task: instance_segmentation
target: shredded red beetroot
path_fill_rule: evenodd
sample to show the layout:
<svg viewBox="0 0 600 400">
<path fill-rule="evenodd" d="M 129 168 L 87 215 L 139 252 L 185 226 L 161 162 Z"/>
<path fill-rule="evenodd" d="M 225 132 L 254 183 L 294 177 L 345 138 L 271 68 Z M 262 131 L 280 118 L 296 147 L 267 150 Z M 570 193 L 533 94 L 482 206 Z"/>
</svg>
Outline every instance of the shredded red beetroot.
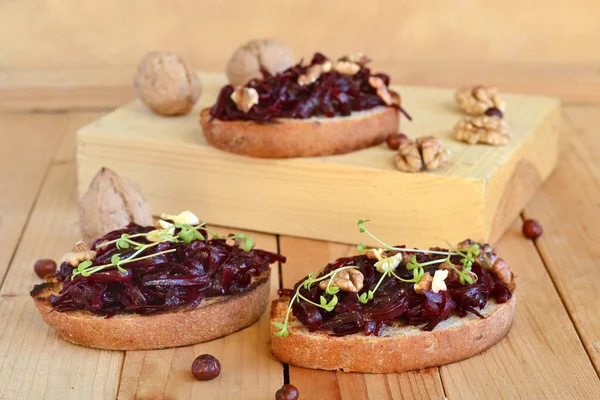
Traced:
<svg viewBox="0 0 600 400">
<path fill-rule="evenodd" d="M 211 239 L 205 241 L 197 240 L 187 245 L 181 243 L 165 242 L 143 252 L 139 256 L 172 249 L 177 251 L 122 265 L 126 272 L 120 272 L 114 267 L 94 273 L 86 277 L 79 275 L 72 279 L 73 268 L 67 263 L 62 264 L 56 274 L 57 279 L 63 283 L 63 288 L 59 296 L 50 296 L 50 301 L 56 311 L 87 310 L 95 314 L 111 316 L 117 313 L 132 312 L 147 314 L 184 307 L 197 307 L 204 298 L 245 292 L 252 288 L 252 279 L 268 269 L 270 264 L 277 262 L 285 262 L 285 257 L 267 251 L 254 249 L 248 252 L 237 246 L 228 244 L 222 239 Z M 112 255 L 119 254 L 124 258 L 132 254 L 135 249 L 119 249 L 113 244 L 97 248 L 99 243 L 118 239 L 124 232 L 131 235 L 152 231 L 154 227 L 145 227 L 132 223 L 124 229 L 111 232 L 93 243 L 92 250 L 97 250 L 97 256 L 92 265 L 110 264 Z M 143 237 L 139 242 L 148 243 Z"/>
<path fill-rule="evenodd" d="M 423 330 L 430 331 L 438 324 L 452 315 L 465 316 L 470 312 L 482 318 L 477 309 L 483 309 L 491 297 L 498 303 L 505 303 L 512 295 L 508 287 L 475 262 L 471 270 L 478 276 L 478 282 L 468 285 L 462 285 L 452 274 L 445 280 L 448 290 L 436 293 L 427 291 L 423 294 L 415 293 L 413 283 L 406 283 L 392 277 L 385 278 L 371 301 L 364 304 L 359 302 L 356 293 L 341 291 L 337 292 L 338 302 L 332 311 L 328 312 L 305 301 L 295 302 L 292 308 L 293 315 L 311 331 L 320 330 L 331 331 L 335 337 L 361 332 L 366 335 L 381 335 L 386 327 L 397 321 L 410 325 L 423 325 Z M 376 260 L 361 256 L 341 258 L 327 265 L 321 276 L 341 267 L 355 265 L 364 277 L 364 287 L 358 294 L 366 293 L 374 288 L 381 276 L 374 266 Z M 329 302 L 333 296 L 323 293 L 318 284 L 313 284 L 310 289 L 300 288 L 300 295 L 318 304 L 322 295 Z M 394 272 L 404 279 L 410 279 L 414 276 L 406 268 L 406 264 L 402 262 Z M 445 257 L 415 253 L 419 263 Z M 438 265 L 426 266 L 424 270 L 433 276 Z M 292 296 L 293 290 L 280 290 L 281 296 Z M 461 256 L 453 256 L 452 261 L 458 264 Z M 303 283 L 304 279 L 295 285 L 294 290 Z"/>
<path fill-rule="evenodd" d="M 259 103 L 253 106 L 247 114 L 240 110 L 230 98 L 235 89 L 230 85 L 225 86 L 221 89 L 215 105 L 210 109 L 210 115 L 214 118 L 225 121 L 240 120 L 250 120 L 260 122 L 268 122 L 280 118 L 289 118 L 304 119 L 317 116 L 331 117 L 340 116 L 348 116 L 354 111 L 368 110 L 385 104 L 368 81 L 369 77 L 380 77 L 387 87 L 390 81 L 389 76 L 381 73 L 373 74 L 364 64 L 355 75 L 345 75 L 334 70 L 322 74 L 318 80 L 311 84 L 305 85 L 298 85 L 298 78 L 307 72 L 310 67 L 316 64 L 322 64 L 328 60 L 325 56 L 316 52 L 308 66 L 301 63 L 273 76 L 263 69 L 263 80 L 255 79 L 248 82 L 244 87 L 256 89 L 259 96 Z"/>
</svg>

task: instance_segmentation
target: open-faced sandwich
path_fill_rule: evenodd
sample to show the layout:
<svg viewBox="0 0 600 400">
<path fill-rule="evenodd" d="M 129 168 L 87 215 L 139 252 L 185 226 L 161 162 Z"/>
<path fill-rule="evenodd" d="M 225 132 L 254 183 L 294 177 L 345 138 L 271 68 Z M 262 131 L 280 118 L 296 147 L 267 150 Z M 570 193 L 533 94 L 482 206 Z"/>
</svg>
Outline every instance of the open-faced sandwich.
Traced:
<svg viewBox="0 0 600 400">
<path fill-rule="evenodd" d="M 398 94 L 388 89 L 390 79 L 386 74 L 374 73 L 365 65 L 371 60 L 359 54 L 333 61 L 317 52 L 307 66 L 300 63 L 274 75 L 263 70 L 263 79 L 252 79 L 243 86 L 234 87 L 230 84 L 222 88 L 213 107 L 202 110 L 200 120 L 205 138 L 209 144 L 225 151 L 256 157 L 273 158 L 320 156 L 346 153 L 381 143 L 391 133 L 397 133 L 399 124 L 400 98 Z"/>
<path fill-rule="evenodd" d="M 336 260 L 297 283 L 294 288 L 280 291 L 280 299 L 273 301 L 271 312 L 272 353 L 283 362 L 306 368 L 374 373 L 401 372 L 452 363 L 475 355 L 497 343 L 508 333 L 514 316 L 515 286 L 508 264 L 496 254 L 491 246 L 465 240 L 452 249 L 435 248 L 423 250 L 389 246 L 382 242 L 384 249 L 372 249 L 361 255 Z M 365 233 L 364 221 L 359 221 L 359 226 Z"/>
<path fill-rule="evenodd" d="M 162 215 L 156 226 L 142 226 L 132 223 L 123 229 L 111 232 L 93 242 L 89 248 L 80 241 L 71 252 L 65 255 L 59 269 L 47 282 L 36 286 L 30 293 L 45 322 L 54 328 L 68 341 L 90 347 L 120 350 L 146 350 L 188 345 L 203 342 L 229 334 L 254 323 L 267 307 L 269 296 L 270 263 L 285 262 L 285 258 L 273 253 L 253 248 L 253 240 L 244 233 L 223 237 L 211 232 L 192 212 L 187 211 L 177 215 Z"/>
</svg>

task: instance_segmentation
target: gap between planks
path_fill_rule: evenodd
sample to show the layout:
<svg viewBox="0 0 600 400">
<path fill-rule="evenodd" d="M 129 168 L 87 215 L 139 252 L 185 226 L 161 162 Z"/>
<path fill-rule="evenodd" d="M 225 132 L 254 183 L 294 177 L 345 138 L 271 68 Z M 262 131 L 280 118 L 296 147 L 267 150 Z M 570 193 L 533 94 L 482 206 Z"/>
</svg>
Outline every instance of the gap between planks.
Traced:
<svg viewBox="0 0 600 400">
<path fill-rule="evenodd" d="M 583 107 L 565 107 L 564 114 L 565 125 L 562 131 L 559 162 L 557 169 L 554 174 L 525 208 L 524 217 L 538 219 L 546 231 L 535 243 L 538 252 L 595 369 L 600 377 L 600 300 L 596 295 L 597 288 L 600 284 L 600 275 L 589 272 L 596 268 L 600 253 L 596 245 L 600 239 L 600 173 L 597 157 L 600 147 L 600 139 L 596 134 L 597 127 L 600 122 L 600 106 L 587 106 Z"/>
</svg>

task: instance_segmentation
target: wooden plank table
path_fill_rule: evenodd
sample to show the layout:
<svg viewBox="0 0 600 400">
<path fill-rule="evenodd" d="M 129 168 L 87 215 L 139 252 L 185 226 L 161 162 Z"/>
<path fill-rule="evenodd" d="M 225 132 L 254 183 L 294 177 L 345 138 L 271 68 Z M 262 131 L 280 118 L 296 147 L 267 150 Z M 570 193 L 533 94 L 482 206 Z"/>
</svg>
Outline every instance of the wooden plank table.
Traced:
<svg viewBox="0 0 600 400">
<path fill-rule="evenodd" d="M 371 375 L 306 370 L 281 364 L 268 354 L 268 319 L 266 313 L 257 324 L 227 337 L 195 346 L 150 352 L 125 352 L 92 350 L 67 343 L 43 323 L 28 294 L 31 287 L 39 281 L 31 268 L 35 260 L 44 257 L 57 258 L 78 239 L 74 132 L 79 127 L 103 114 L 106 110 L 46 113 L 0 111 L 0 156 L 4 166 L 0 175 L 0 399 L 235 399 L 269 399 L 283 382 L 291 382 L 299 388 L 301 399 L 532 399 L 600 399 L 600 300 L 598 296 L 600 251 L 600 139 L 596 131 L 600 123 L 600 105 L 565 105 L 559 166 L 553 176 L 524 210 L 522 217 L 535 217 L 543 224 L 545 233 L 536 243 L 527 240 L 520 234 L 521 218 L 517 219 L 497 244 L 501 253 L 513 265 L 519 289 L 515 322 L 507 338 L 486 352 L 463 362 L 404 374 Z M 350 246 L 275 235 L 253 234 L 258 246 L 285 254 L 290 262 L 275 270 L 271 294 L 275 296 L 279 286 L 289 287 L 298 279 L 330 259 L 353 253 Z M 194 381 L 189 371 L 193 357 L 206 352 L 218 356 L 223 368 L 220 378 L 209 382 Z M 18 98 L 26 98 L 28 93 L 19 93 Z"/>
</svg>

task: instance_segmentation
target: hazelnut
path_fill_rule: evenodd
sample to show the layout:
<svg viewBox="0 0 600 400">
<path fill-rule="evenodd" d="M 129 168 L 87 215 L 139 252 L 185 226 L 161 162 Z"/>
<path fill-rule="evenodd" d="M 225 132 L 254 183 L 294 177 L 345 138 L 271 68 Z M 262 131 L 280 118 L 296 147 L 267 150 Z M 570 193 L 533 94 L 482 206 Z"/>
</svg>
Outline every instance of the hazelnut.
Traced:
<svg viewBox="0 0 600 400">
<path fill-rule="evenodd" d="M 56 270 L 57 266 L 56 261 L 49 259 L 40 259 L 35 262 L 34 266 L 34 270 L 38 277 L 43 278 L 48 275 L 54 274 Z"/>
<path fill-rule="evenodd" d="M 271 74 L 275 74 L 283 71 L 296 64 L 296 59 L 292 51 L 286 46 L 276 41 L 265 39 L 249 41 L 236 50 L 231 57 L 226 68 L 226 73 L 230 83 L 234 86 L 240 86 L 244 85 L 250 80 L 254 78 L 262 78 L 262 68 Z"/>
<path fill-rule="evenodd" d="M 191 368 L 192 373 L 195 378 L 202 381 L 210 380 L 214 379 L 220 375 L 221 369 L 220 362 L 213 356 L 208 354 L 204 354 L 197 357 L 194 361 Z"/>
<path fill-rule="evenodd" d="M 531 240 L 535 240 L 541 236 L 543 232 L 543 228 L 539 222 L 533 219 L 529 219 L 524 221 L 522 229 L 523 235 Z"/>
<path fill-rule="evenodd" d="M 185 60 L 174 54 L 167 52 L 151 52 L 144 56 L 138 66 L 138 70 L 134 81 L 134 85 L 138 98 L 155 113 L 166 116 L 183 115 L 190 112 L 201 93 L 202 89 L 201 83 L 196 73 Z"/>
<path fill-rule="evenodd" d="M 153 224 L 153 219 L 149 207 L 141 193 L 134 184 L 120 177 L 108 168 L 102 168 L 93 179 L 86 193 L 81 197 L 79 207 L 79 223 L 84 240 L 89 243 L 109 232 L 123 227 L 132 222 L 147 226 Z"/>
<path fill-rule="evenodd" d="M 296 400 L 298 399 L 299 395 L 298 389 L 293 385 L 289 384 L 285 384 L 276 392 L 275 399 L 278 400 Z"/>
<path fill-rule="evenodd" d="M 485 112 L 485 115 L 490 116 L 495 116 L 499 118 L 503 118 L 503 114 L 501 110 L 495 107 L 490 107 L 492 108 L 488 108 Z"/>
<path fill-rule="evenodd" d="M 386 142 L 389 148 L 393 150 L 398 150 L 401 144 L 408 139 L 407 135 L 406 135 L 402 133 L 395 133 L 388 135 L 386 139 Z"/>
</svg>

